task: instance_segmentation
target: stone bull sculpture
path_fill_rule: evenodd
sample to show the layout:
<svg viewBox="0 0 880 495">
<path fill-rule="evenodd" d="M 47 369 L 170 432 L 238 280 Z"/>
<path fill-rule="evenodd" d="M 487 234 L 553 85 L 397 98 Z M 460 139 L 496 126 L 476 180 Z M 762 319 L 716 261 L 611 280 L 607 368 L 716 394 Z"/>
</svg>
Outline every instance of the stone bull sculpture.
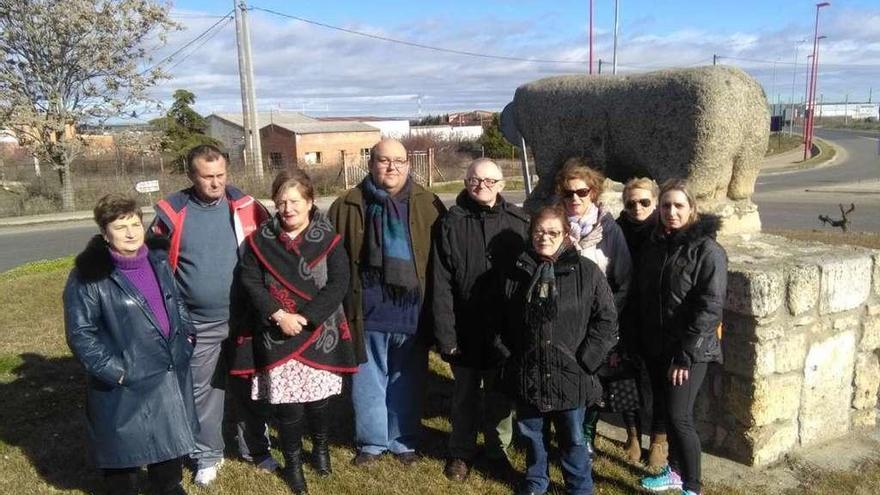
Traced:
<svg viewBox="0 0 880 495">
<path fill-rule="evenodd" d="M 670 178 L 685 178 L 708 209 L 718 210 L 720 204 L 748 204 L 767 145 L 769 132 L 769 113 L 765 94 L 757 82 L 743 71 L 732 67 L 711 66 L 698 68 L 665 70 L 638 75 L 608 76 L 571 75 L 541 79 L 519 87 L 510 108 L 505 110 L 506 127 L 515 126 L 533 152 L 540 181 L 528 202 L 533 205 L 543 203 L 553 194 L 553 178 L 564 161 L 570 156 L 587 156 L 611 179 L 621 182 L 635 176 L 648 176 L 660 182 Z"/>
</svg>

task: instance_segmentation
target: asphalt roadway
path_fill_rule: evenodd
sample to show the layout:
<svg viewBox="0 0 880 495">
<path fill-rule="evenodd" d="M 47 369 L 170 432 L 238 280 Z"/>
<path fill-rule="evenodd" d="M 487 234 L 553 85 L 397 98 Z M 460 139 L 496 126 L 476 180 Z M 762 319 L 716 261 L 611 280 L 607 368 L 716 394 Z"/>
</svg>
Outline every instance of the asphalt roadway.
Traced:
<svg viewBox="0 0 880 495">
<path fill-rule="evenodd" d="M 851 131 L 817 130 L 818 137 L 832 141 L 842 150 L 832 165 L 807 170 L 767 173 L 759 176 L 753 200 L 758 204 L 763 226 L 767 228 L 818 229 L 823 228 L 817 218 L 820 213 L 836 219 L 840 215 L 837 204 L 855 203 L 857 209 L 850 215 L 852 231 L 880 232 L 880 162 L 877 133 Z M 64 223 L 0 228 L 0 272 L 8 270 L 26 262 L 67 256 L 81 251 L 90 237 L 96 233 L 96 227 L 92 221 L 73 221 Z M 514 201 L 522 201 L 522 194 L 513 193 L 505 196 Z M 329 201 L 322 197 L 318 207 L 327 208 Z M 447 204 L 452 202 L 454 195 L 442 195 Z"/>
</svg>

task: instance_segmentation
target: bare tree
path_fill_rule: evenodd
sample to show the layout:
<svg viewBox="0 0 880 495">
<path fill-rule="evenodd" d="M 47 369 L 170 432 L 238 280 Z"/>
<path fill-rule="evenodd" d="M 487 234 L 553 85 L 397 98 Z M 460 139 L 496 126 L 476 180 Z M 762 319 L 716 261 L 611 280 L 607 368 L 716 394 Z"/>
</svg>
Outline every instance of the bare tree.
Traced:
<svg viewBox="0 0 880 495">
<path fill-rule="evenodd" d="M 843 232 L 847 232 L 847 227 L 849 222 L 848 215 L 855 210 L 855 206 L 852 202 L 848 210 L 844 210 L 843 204 L 839 204 L 839 208 L 842 216 L 839 220 L 832 219 L 826 215 L 819 215 L 818 217 L 820 221 L 824 224 L 828 224 L 832 227 L 837 227 L 841 228 Z"/>
<path fill-rule="evenodd" d="M 166 33 L 177 25 L 167 16 L 171 5 L 148 0 L 0 0 L 0 126 L 12 129 L 22 143 L 30 148 L 36 157 L 51 164 L 58 173 L 62 184 L 62 203 L 64 211 L 76 208 L 70 163 L 83 151 L 83 142 L 77 135 L 77 127 L 83 124 L 98 124 L 111 117 L 128 113 L 132 107 L 150 101 L 146 90 L 167 76 L 157 67 L 147 69 L 152 51 L 164 44 Z"/>
</svg>

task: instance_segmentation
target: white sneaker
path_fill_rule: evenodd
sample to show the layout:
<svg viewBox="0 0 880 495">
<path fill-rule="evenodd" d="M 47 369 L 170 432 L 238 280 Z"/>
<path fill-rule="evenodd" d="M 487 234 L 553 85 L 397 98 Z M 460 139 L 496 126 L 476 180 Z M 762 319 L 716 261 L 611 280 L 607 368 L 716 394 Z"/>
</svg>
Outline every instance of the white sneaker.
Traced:
<svg viewBox="0 0 880 495">
<path fill-rule="evenodd" d="M 199 469 L 197 471 L 194 478 L 194 483 L 201 487 L 206 487 L 216 480 L 218 472 L 224 461 L 222 458 L 218 463 L 212 466 Z"/>
<path fill-rule="evenodd" d="M 279 464 L 277 462 L 272 456 L 268 456 L 261 462 L 256 464 L 256 468 L 263 471 L 271 472 L 275 472 L 279 468 Z"/>
</svg>

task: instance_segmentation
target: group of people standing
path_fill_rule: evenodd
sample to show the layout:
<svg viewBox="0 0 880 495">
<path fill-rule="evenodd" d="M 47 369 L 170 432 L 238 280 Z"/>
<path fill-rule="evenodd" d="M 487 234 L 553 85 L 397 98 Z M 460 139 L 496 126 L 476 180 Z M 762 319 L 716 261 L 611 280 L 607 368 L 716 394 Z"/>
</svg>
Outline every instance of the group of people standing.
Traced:
<svg viewBox="0 0 880 495">
<path fill-rule="evenodd" d="M 592 494 L 591 458 L 596 422 L 613 376 L 633 378 L 643 367 L 650 378 L 654 410 L 648 461 L 662 470 L 641 481 L 646 489 L 700 493 L 700 443 L 693 424 L 693 404 L 709 362 L 720 360 L 719 328 L 726 283 L 726 254 L 714 240 L 718 219 L 697 213 L 696 202 L 682 181 L 668 182 L 660 189 L 649 179 L 633 179 L 623 189 L 624 211 L 616 222 L 598 201 L 605 178 L 583 158 L 567 160 L 556 179 L 557 203 L 529 214 L 503 198 L 504 176 L 493 161 L 479 158 L 468 166 L 463 189 L 450 209 L 410 178 L 407 151 L 401 142 L 386 138 L 371 149 L 369 173 L 359 185 L 341 194 L 326 213 L 317 210 L 311 178 L 297 168 L 277 173 L 270 192 L 277 212 L 271 216 L 256 200 L 226 183 L 226 159 L 218 148 L 199 145 L 186 158 L 191 187 L 158 202 L 154 223 L 145 229 L 137 203 L 123 195 L 109 194 L 94 209 L 100 232 L 77 259 L 64 293 L 66 333 L 71 348 L 88 373 L 87 414 L 91 447 L 110 493 L 137 493 L 136 472 L 144 465 L 156 493 L 182 494 L 182 467 L 187 456 L 193 463 L 196 484 L 207 487 L 215 480 L 223 459 L 224 405 L 231 404 L 241 456 L 266 471 L 279 469 L 269 450 L 268 422 L 276 425 L 284 464 L 279 473 L 294 494 L 307 493 L 304 458 L 319 476 L 330 476 L 328 400 L 350 386 L 354 418 L 355 467 L 373 463 L 389 453 L 405 467 L 417 462 L 429 348 L 434 344 L 454 376 L 449 454 L 443 473 L 451 480 L 464 482 L 478 457 L 477 433 L 484 432 L 484 457 L 490 471 L 505 478 L 515 473 L 507 455 L 515 427 L 526 447 L 527 472 L 516 493 L 545 493 L 549 486 L 548 455 L 550 424 L 554 425 L 567 492 Z M 629 458 L 640 459 L 640 416 L 637 401 L 623 408 Z M 310 457 L 304 457 L 302 439 L 307 430 L 313 442 Z"/>
</svg>

